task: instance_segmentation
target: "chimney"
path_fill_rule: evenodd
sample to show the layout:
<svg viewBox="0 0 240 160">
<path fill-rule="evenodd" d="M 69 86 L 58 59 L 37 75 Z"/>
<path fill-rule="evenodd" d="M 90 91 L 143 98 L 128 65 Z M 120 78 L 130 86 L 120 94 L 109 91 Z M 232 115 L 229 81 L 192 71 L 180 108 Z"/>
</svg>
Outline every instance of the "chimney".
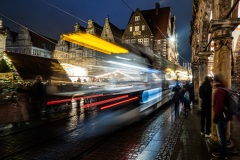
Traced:
<svg viewBox="0 0 240 160">
<path fill-rule="evenodd" d="M 160 6 L 160 3 L 158 1 L 156 4 L 156 9 L 155 7 L 156 13 L 156 15 L 158 15 Z"/>
<path fill-rule="evenodd" d="M 0 18 L 0 28 L 3 28 L 2 23 L 2 18 Z"/>
</svg>

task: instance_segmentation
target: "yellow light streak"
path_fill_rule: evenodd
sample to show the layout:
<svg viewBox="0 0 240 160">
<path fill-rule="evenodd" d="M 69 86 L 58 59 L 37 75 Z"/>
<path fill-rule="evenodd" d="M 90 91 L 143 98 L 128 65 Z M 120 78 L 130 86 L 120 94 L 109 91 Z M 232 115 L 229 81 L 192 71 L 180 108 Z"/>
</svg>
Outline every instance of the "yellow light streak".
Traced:
<svg viewBox="0 0 240 160">
<path fill-rule="evenodd" d="M 63 40 L 69 41 L 69 42 L 77 44 L 85 47 L 88 48 L 109 54 L 113 53 L 116 54 L 124 53 L 128 53 L 128 50 L 126 49 L 109 42 L 95 36 L 87 33 L 73 33 L 69 34 L 63 34 Z"/>
</svg>

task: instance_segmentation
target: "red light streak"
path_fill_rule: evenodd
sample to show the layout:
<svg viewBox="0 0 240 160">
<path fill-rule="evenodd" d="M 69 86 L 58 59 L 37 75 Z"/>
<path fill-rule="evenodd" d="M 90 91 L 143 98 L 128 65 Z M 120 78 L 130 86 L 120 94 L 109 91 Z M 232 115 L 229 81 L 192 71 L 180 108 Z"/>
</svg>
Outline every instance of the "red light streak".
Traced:
<svg viewBox="0 0 240 160">
<path fill-rule="evenodd" d="M 126 95 L 118 97 L 105 100 L 92 103 L 84 105 L 83 108 L 88 108 L 94 106 L 95 106 L 106 103 L 121 99 L 129 97 L 127 96 L 129 95 Z"/>
<path fill-rule="evenodd" d="M 103 96 L 103 94 L 96 94 L 98 95 L 84 96 L 75 98 L 71 98 L 59 100 L 49 101 L 48 100 L 47 105 L 52 105 L 61 103 L 70 102 L 73 100 L 78 100 L 88 98 L 92 98 L 96 97 Z"/>
<path fill-rule="evenodd" d="M 59 100 L 51 101 L 47 102 L 47 105 L 52 105 L 61 103 L 68 102 L 72 101 L 72 98 L 68 99 Z"/>
<path fill-rule="evenodd" d="M 129 99 L 116 103 L 106 106 L 99 108 L 102 110 L 115 106 L 126 102 L 132 101 L 136 99 L 138 99 L 138 97 L 134 97 Z"/>
</svg>

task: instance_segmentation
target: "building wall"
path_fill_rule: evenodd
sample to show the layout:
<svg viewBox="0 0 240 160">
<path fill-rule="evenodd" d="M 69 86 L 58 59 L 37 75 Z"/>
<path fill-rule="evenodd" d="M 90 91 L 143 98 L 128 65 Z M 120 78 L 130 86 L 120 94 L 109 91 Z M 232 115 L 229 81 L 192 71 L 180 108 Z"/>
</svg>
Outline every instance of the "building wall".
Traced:
<svg viewBox="0 0 240 160">
<path fill-rule="evenodd" d="M 5 29 L 3 28 L 2 24 L 2 20 L 0 17 L 0 53 L 1 53 L 6 50 L 6 37 L 7 37 L 6 33 L 7 33 Z"/>
<path fill-rule="evenodd" d="M 0 31 L 0 53 L 1 53 L 6 50 L 6 35 L 3 34 L 2 35 Z"/>
<path fill-rule="evenodd" d="M 37 47 L 33 45 L 32 38 L 27 28 L 23 26 L 20 26 L 19 30 L 16 37 L 13 37 L 9 29 L 7 38 L 6 47 L 6 51 L 16 53 L 22 54 L 26 54 L 36 56 L 48 58 L 52 58 L 52 51 L 49 50 L 44 48 L 44 46 L 42 46 L 42 48 Z"/>
<path fill-rule="evenodd" d="M 126 28 L 122 38 L 123 42 L 123 43 L 130 44 L 141 44 L 148 47 L 153 48 L 153 34 L 150 29 L 140 11 L 141 10 L 137 10 L 133 15 L 130 20 L 128 25 Z M 158 44 L 157 45 L 158 47 Z"/>
</svg>

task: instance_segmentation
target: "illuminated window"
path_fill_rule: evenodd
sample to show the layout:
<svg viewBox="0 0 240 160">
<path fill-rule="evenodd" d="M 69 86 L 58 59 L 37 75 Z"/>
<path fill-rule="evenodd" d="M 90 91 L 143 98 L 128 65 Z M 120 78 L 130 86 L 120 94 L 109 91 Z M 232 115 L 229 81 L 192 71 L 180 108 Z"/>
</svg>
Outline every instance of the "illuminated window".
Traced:
<svg viewBox="0 0 240 160">
<path fill-rule="evenodd" d="M 130 27 L 130 32 L 132 32 L 132 27 Z"/>
<path fill-rule="evenodd" d="M 140 21 L 140 16 L 135 16 L 135 21 Z"/>
<path fill-rule="evenodd" d="M 145 25 L 142 25 L 142 30 L 145 30 Z"/>
<path fill-rule="evenodd" d="M 162 42 L 159 40 L 157 40 L 157 44 L 160 44 Z"/>
<path fill-rule="evenodd" d="M 136 43 L 136 39 L 131 39 L 131 43 L 134 44 Z"/>
<path fill-rule="evenodd" d="M 127 39 L 126 38 L 125 43 L 130 43 L 130 41 L 131 40 Z"/>
<path fill-rule="evenodd" d="M 140 44 L 143 44 L 143 39 L 138 39 L 138 43 Z"/>
<path fill-rule="evenodd" d="M 149 45 L 149 38 L 144 38 L 144 45 L 147 46 Z"/>
<path fill-rule="evenodd" d="M 139 26 L 135 26 L 135 31 L 139 31 Z"/>
</svg>

